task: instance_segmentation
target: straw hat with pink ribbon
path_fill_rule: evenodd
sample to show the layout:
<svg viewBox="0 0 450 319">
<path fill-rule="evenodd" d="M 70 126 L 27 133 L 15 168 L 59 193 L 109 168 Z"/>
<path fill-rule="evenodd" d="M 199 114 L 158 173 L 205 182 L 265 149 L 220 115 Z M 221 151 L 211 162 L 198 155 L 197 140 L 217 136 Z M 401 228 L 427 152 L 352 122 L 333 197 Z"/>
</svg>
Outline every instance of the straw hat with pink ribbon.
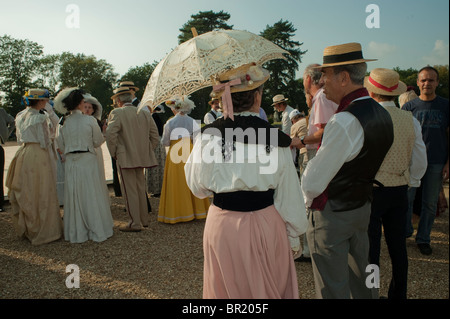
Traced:
<svg viewBox="0 0 450 319">
<path fill-rule="evenodd" d="M 371 71 L 369 76 L 366 76 L 364 80 L 364 85 L 367 89 L 369 91 L 373 93 L 388 96 L 396 96 L 406 92 L 407 88 L 406 84 L 399 80 L 399 75 L 396 71 L 388 69 L 382 68 L 376 68 Z"/>
<path fill-rule="evenodd" d="M 231 93 L 249 91 L 257 88 L 266 82 L 269 78 L 269 72 L 261 66 L 254 63 L 250 63 L 242 66 L 222 73 L 213 80 L 213 83 L 217 83 L 213 87 L 213 97 L 216 98 L 222 97 L 223 115 L 225 119 L 229 117 L 230 119 L 234 120 L 234 114 Z"/>
</svg>

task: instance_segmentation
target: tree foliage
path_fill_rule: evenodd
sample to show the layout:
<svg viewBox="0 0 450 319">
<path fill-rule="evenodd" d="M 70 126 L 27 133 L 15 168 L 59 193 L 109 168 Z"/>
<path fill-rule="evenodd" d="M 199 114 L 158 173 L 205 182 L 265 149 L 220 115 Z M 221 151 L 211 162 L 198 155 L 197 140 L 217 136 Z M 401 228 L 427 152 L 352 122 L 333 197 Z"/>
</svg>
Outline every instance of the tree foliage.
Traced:
<svg viewBox="0 0 450 319">
<path fill-rule="evenodd" d="M 209 11 L 200 11 L 199 13 L 191 15 L 191 19 L 182 26 L 179 30 L 181 33 L 178 38 L 179 45 L 180 44 L 192 38 L 193 36 L 191 28 L 195 27 L 199 35 L 208 32 L 221 29 L 232 29 L 234 25 L 228 25 L 227 22 L 230 18 L 230 14 L 223 11 L 218 12 L 214 12 L 211 10 Z"/>
<path fill-rule="evenodd" d="M 146 63 L 141 66 L 137 66 L 129 68 L 129 69 L 117 82 L 127 81 L 132 81 L 140 90 L 136 93 L 136 97 L 141 100 L 149 79 L 155 68 L 159 62 L 155 61 L 152 63 Z"/>
<path fill-rule="evenodd" d="M 290 105 L 296 108 L 303 109 L 304 105 L 300 102 L 305 100 L 302 89 L 295 77 L 298 70 L 302 55 L 308 52 L 300 50 L 301 43 L 292 39 L 295 35 L 296 29 L 291 22 L 281 20 L 271 26 L 267 25 L 265 30 L 260 33 L 261 36 L 274 43 L 290 53 L 285 60 L 273 60 L 268 62 L 263 66 L 270 72 L 271 76 L 265 86 L 265 95 L 263 104 L 266 112 L 273 113 L 273 110 L 267 106 L 272 104 L 272 97 L 278 94 L 283 94 L 290 99 Z"/>
<path fill-rule="evenodd" d="M 102 59 L 98 60 L 95 56 L 87 56 L 83 54 L 75 54 L 68 52 L 63 52 L 60 57 L 59 83 L 61 89 L 67 87 L 78 87 L 95 96 L 103 106 L 103 112 L 105 116 L 111 109 L 111 98 L 113 87 L 118 75 L 114 72 L 113 66 Z"/>
<path fill-rule="evenodd" d="M 5 95 L 3 102 L 5 106 L 9 107 L 8 112 L 15 114 L 22 109 L 21 103 L 22 97 L 26 91 L 31 85 L 43 52 L 43 47 L 35 42 L 25 39 L 26 40 L 15 39 L 7 35 L 0 37 L 0 89 Z"/>
</svg>

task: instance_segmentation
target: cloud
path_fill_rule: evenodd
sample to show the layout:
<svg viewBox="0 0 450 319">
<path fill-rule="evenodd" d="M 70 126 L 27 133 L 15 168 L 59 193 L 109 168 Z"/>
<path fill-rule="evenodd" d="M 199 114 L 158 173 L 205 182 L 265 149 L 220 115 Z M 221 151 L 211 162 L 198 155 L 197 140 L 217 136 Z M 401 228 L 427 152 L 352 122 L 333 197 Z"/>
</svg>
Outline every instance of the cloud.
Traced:
<svg viewBox="0 0 450 319">
<path fill-rule="evenodd" d="M 374 41 L 370 41 L 368 45 L 368 52 L 367 56 L 371 56 L 376 57 L 379 59 L 393 53 L 397 51 L 397 46 L 386 43 L 378 43 Z"/>
<path fill-rule="evenodd" d="M 443 40 L 436 40 L 435 43 L 434 47 L 430 54 L 426 55 L 422 59 L 426 64 L 433 65 L 444 65 L 449 64 L 449 44 L 444 42 Z"/>
</svg>

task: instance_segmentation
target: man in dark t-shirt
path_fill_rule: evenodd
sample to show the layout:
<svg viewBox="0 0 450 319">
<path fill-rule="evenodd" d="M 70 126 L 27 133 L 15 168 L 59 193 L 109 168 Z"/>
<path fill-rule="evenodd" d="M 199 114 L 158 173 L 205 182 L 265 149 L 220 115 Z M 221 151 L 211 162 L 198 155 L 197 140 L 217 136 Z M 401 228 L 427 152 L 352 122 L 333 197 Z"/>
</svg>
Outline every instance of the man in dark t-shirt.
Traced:
<svg viewBox="0 0 450 319">
<path fill-rule="evenodd" d="M 411 112 L 420 123 L 422 128 L 422 135 L 427 151 L 427 155 L 428 165 L 427 170 L 421 181 L 423 190 L 422 195 L 422 204 L 419 224 L 416 236 L 416 242 L 422 254 L 429 255 L 433 252 L 430 245 L 430 235 L 436 213 L 439 194 L 443 180 L 448 179 L 449 163 L 448 153 L 449 113 L 449 100 L 436 95 L 435 91 L 439 83 L 439 75 L 437 70 L 429 66 L 421 69 L 418 74 L 417 83 L 421 93 L 419 97 L 405 104 L 402 109 Z M 409 215 L 407 221 L 406 229 L 408 237 L 412 236 L 413 230 L 411 219 L 416 188 L 410 188 L 409 193 Z"/>
</svg>

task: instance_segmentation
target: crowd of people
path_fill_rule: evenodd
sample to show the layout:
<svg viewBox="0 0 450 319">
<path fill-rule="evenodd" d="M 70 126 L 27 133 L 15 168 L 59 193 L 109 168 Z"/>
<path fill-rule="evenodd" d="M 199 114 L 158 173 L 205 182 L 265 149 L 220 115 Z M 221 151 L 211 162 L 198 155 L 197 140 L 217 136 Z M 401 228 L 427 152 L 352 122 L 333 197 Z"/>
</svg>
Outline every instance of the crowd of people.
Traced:
<svg viewBox="0 0 450 319">
<path fill-rule="evenodd" d="M 106 142 L 113 163 L 115 197 L 123 196 L 130 222 L 119 231 L 138 232 L 149 225 L 149 193 L 160 197 L 157 221 L 170 224 L 206 218 L 203 239 L 204 265 L 203 298 L 299 298 L 295 262 L 311 262 L 317 298 L 378 298 L 378 290 L 365 284 L 367 264 L 379 265 L 382 227 L 392 264 L 392 277 L 387 298 L 406 299 L 408 262 L 405 238 L 413 236 L 412 215 L 417 188 L 421 186 L 420 220 L 415 239 L 420 252 L 425 255 L 432 254 L 430 235 L 436 214 L 443 181 L 448 179 L 448 153 L 449 101 L 435 94 L 440 79 L 438 71 L 429 65 L 418 72 L 417 83 L 421 95 L 415 96 L 399 78 L 399 74 L 391 69 L 375 68 L 367 76 L 367 61 L 358 42 L 325 47 L 322 64 L 311 64 L 304 71 L 303 86 L 309 110 L 307 115 L 288 104 L 289 99 L 282 94 L 272 97 L 274 110 L 281 113 L 281 127 L 277 129 L 269 123 L 261 105 L 264 84 L 269 78 L 268 71 L 252 62 L 224 72 L 217 77 L 211 95 L 210 110 L 205 114 L 201 128 L 189 114 L 196 105 L 187 96 L 174 96 L 163 104 L 175 114 L 164 124 L 158 116 L 165 106 L 137 108 L 140 102 L 135 95 L 138 88 L 130 81 L 121 82 L 111 97 L 115 107 L 108 116 L 106 126 L 101 123 L 102 106 L 96 98 L 78 88 L 63 88 L 52 101 L 46 89 L 30 89 L 23 98 L 28 106 L 13 119 L 1 109 L 0 119 L 9 130 L 15 126 L 20 147 L 13 159 L 6 178 L 14 228 L 19 236 L 27 238 L 35 246 L 63 238 L 72 243 L 106 240 L 114 234 L 101 145 Z M 253 138 L 228 133 L 237 131 L 254 133 Z M 2 130 L 1 139 L 3 143 L 10 132 Z"/>
</svg>

